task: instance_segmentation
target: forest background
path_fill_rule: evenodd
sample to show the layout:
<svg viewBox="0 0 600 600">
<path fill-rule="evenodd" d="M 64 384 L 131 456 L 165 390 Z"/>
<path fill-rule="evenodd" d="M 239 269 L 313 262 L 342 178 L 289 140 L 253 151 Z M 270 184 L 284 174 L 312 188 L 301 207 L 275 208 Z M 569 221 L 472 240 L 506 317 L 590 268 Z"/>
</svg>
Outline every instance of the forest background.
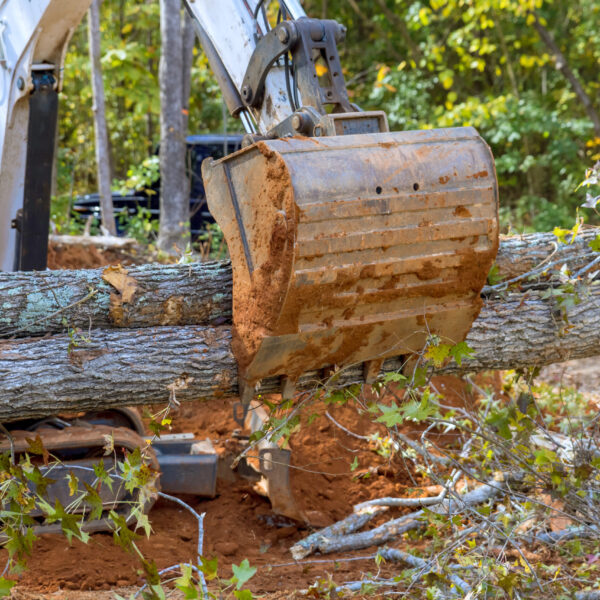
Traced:
<svg viewBox="0 0 600 600">
<path fill-rule="evenodd" d="M 351 100 L 365 109 L 385 109 L 392 130 L 474 125 L 493 148 L 501 190 L 501 220 L 504 231 L 549 230 L 556 226 L 572 225 L 576 207 L 582 203 L 582 193 L 574 192 L 593 163 L 600 158 L 600 32 L 600 0 L 305 0 L 305 11 L 311 16 L 336 19 L 348 27 L 347 39 L 340 49 Z M 158 75 L 161 46 L 158 1 L 148 0 L 104 0 L 101 6 L 102 61 L 114 189 L 121 189 L 145 173 L 158 173 L 152 158 L 158 146 L 160 109 Z M 85 19 L 72 38 L 65 66 L 64 89 L 61 97 L 57 179 L 53 218 L 60 231 L 75 195 L 97 191 L 88 39 Z M 220 92 L 197 42 L 192 67 L 188 129 L 190 133 L 240 132 L 240 123 L 225 116 Z M 589 210 L 586 219 L 595 217 Z"/>
</svg>

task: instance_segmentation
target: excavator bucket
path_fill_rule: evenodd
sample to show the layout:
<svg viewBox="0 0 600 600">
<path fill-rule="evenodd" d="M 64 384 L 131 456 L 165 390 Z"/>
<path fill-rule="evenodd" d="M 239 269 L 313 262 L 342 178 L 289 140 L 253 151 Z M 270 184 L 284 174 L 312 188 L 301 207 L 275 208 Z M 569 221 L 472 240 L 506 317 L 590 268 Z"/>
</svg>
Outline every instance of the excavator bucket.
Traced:
<svg viewBox="0 0 600 600">
<path fill-rule="evenodd" d="M 288 138 L 260 141 L 221 160 L 204 162 L 203 175 L 211 212 L 224 232 L 233 265 L 233 350 L 238 361 L 240 382 L 252 389 L 263 378 L 281 375 L 284 389 L 293 390 L 294 382 L 304 371 L 365 362 L 365 380 L 374 379 L 384 358 L 420 352 L 431 334 L 439 335 L 447 344 L 463 341 L 481 307 L 480 293 L 498 249 L 498 189 L 492 152 L 474 128 L 461 128 L 309 138 Z"/>
</svg>

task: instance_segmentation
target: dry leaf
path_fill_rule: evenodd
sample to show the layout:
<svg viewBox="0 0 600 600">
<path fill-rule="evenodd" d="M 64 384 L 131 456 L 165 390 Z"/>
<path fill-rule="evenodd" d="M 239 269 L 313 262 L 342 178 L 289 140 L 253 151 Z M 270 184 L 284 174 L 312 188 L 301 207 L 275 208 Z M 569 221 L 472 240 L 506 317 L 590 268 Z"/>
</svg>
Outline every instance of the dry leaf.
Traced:
<svg viewBox="0 0 600 600">
<path fill-rule="evenodd" d="M 109 266 L 103 271 L 102 278 L 105 281 L 115 288 L 121 294 L 121 301 L 124 303 L 129 303 L 132 301 L 137 289 L 137 283 L 135 279 L 128 275 L 128 271 L 119 264 L 115 266 Z"/>
</svg>

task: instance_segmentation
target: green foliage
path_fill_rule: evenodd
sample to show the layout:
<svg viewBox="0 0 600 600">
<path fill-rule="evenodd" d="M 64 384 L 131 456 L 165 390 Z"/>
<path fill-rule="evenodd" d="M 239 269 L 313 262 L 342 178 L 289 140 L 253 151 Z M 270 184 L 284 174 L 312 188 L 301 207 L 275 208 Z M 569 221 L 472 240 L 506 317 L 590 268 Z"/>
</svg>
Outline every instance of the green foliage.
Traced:
<svg viewBox="0 0 600 600">
<path fill-rule="evenodd" d="M 157 168 L 153 165 L 155 150 L 159 140 L 159 111 L 158 68 L 160 53 L 159 2 L 107 0 L 101 4 L 102 61 L 113 171 L 119 187 L 135 187 L 134 182 L 140 181 L 145 185 Z M 59 143 L 57 173 L 57 196 L 61 197 L 97 191 L 93 140 L 92 97 L 87 39 L 87 21 L 85 18 L 72 36 L 65 62 L 63 91 L 60 96 L 59 123 Z M 211 73 L 205 56 L 196 46 L 192 70 L 189 116 L 189 130 L 194 133 L 217 131 L 222 128 L 222 102 L 218 87 Z M 241 129 L 237 123 L 229 122 L 229 130 Z"/>
<path fill-rule="evenodd" d="M 240 590 L 246 582 L 254 576 L 257 570 L 255 567 L 250 567 L 249 561 L 245 558 L 239 566 L 233 564 L 232 568 L 234 575 L 231 580 L 235 585 L 237 590 Z"/>
<path fill-rule="evenodd" d="M 219 260 L 225 258 L 227 254 L 227 248 L 222 230 L 217 223 L 208 223 L 205 232 L 199 235 L 194 244 L 195 248 L 201 255 L 205 259 Z"/>
<path fill-rule="evenodd" d="M 139 243 L 149 245 L 156 241 L 158 234 L 159 220 L 152 219 L 152 215 L 149 209 L 142 207 L 138 207 L 137 212 L 133 214 L 129 214 L 125 208 L 117 215 L 118 222 L 123 229 L 126 236 L 136 239 Z"/>
<path fill-rule="evenodd" d="M 600 10 L 596 1 L 554 2 L 544 0 L 422 0 L 349 3 L 339 0 L 328 0 L 328 16 L 343 21 L 348 27 L 347 39 L 342 48 L 342 60 L 347 70 L 353 100 L 366 109 L 382 109 L 387 112 L 392 129 L 407 129 L 471 125 L 476 127 L 493 149 L 501 190 L 501 219 L 505 227 L 532 230 L 546 230 L 569 223 L 575 207 L 581 202 L 574 189 L 582 179 L 588 159 L 598 160 L 600 145 L 583 106 L 562 74 L 555 69 L 553 57 L 534 27 L 533 11 L 555 39 L 595 106 L 600 111 L 597 67 L 600 56 L 600 43 L 595 26 Z M 316 0 L 308 0 L 308 13 L 319 14 L 322 5 Z"/>
<path fill-rule="evenodd" d="M 127 178 L 119 182 L 117 191 L 122 194 L 127 194 L 133 191 L 144 191 L 149 194 L 153 194 L 152 185 L 157 182 L 160 176 L 160 164 L 158 155 L 153 155 L 143 160 L 139 165 L 130 167 L 127 173 Z"/>
<path fill-rule="evenodd" d="M 545 230 L 568 224 L 574 208 L 581 203 L 575 191 L 590 161 L 600 159 L 600 139 L 595 133 L 582 104 L 562 74 L 554 68 L 554 58 L 535 30 L 533 11 L 555 39 L 597 109 L 600 86 L 597 76 L 600 46 L 594 25 L 600 14 L 595 0 L 564 3 L 541 0 L 424 0 L 349 3 L 342 0 L 327 1 L 327 16 L 348 25 L 347 41 L 340 48 L 351 99 L 365 109 L 385 109 L 393 130 L 470 125 L 477 127 L 493 149 L 501 188 L 501 219 L 506 228 Z M 153 155 L 159 138 L 158 64 L 160 53 L 158 2 L 107 0 L 102 5 L 102 60 L 115 179 L 128 188 L 146 184 L 156 172 Z M 52 216 L 61 231 L 74 231 L 81 225 L 70 217 L 67 204 L 73 194 L 95 191 L 91 90 L 85 21 L 75 32 L 67 56 L 61 100 L 57 181 L 57 204 Z M 196 48 L 193 68 L 188 130 L 195 133 L 220 130 L 222 126 L 221 95 L 202 52 Z M 596 171 L 588 173 L 586 206 L 596 205 L 600 197 L 595 189 Z M 323 5 L 316 0 L 306 0 L 306 12 L 316 16 L 322 14 Z M 230 121 L 228 130 L 242 129 L 236 121 Z M 599 220 L 595 212 L 585 218 Z"/>
</svg>

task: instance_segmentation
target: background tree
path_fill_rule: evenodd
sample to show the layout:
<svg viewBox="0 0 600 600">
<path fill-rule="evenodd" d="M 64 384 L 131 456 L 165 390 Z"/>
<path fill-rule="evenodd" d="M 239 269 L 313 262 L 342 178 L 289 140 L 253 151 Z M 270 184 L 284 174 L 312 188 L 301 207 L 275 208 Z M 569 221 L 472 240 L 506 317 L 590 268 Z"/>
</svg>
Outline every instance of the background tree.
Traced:
<svg viewBox="0 0 600 600">
<path fill-rule="evenodd" d="M 95 136 L 95 150 L 101 213 L 103 226 L 109 234 L 116 235 L 116 228 L 111 189 L 111 168 L 110 151 L 106 115 L 104 85 L 102 78 L 100 40 L 100 28 L 99 7 L 102 0 L 93 0 L 88 13 L 89 51 L 92 75 L 94 124 Z"/>
<path fill-rule="evenodd" d="M 184 122 L 183 83 L 183 36 L 180 0 L 160 0 L 161 53 L 159 75 L 161 109 L 160 130 L 160 166 L 161 182 L 160 205 L 161 214 L 158 243 L 160 250 L 172 253 L 177 249 L 181 252 L 189 241 L 189 198 L 186 180 L 185 157 L 186 152 Z"/>
</svg>

